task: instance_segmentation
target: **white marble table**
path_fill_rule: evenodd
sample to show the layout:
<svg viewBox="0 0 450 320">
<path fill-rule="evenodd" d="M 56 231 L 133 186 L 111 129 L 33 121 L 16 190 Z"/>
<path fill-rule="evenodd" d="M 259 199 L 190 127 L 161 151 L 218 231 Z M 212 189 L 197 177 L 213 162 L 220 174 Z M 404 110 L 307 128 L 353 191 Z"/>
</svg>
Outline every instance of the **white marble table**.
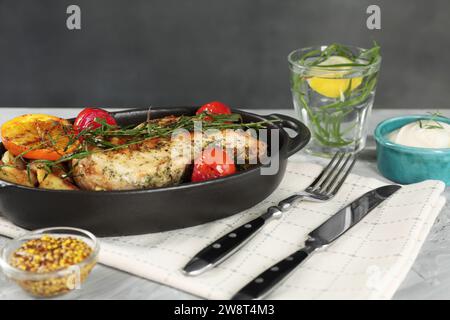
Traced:
<svg viewBox="0 0 450 320">
<path fill-rule="evenodd" d="M 394 299 L 450 299 L 450 188 L 446 189 L 446 194 L 448 202 L 438 218 L 414 265 L 396 294 Z M 97 266 L 91 276 L 77 296 L 81 299 L 198 299 L 193 296 L 175 289 L 104 266 Z M 374 140 L 369 137 L 367 146 L 354 170 L 357 174 L 381 178 L 376 168 Z M 31 112 L 49 113 L 63 117 L 73 117 L 77 109 L 44 109 L 0 108 L 0 124 L 14 116 L 25 113 Z M 0 299 L 31 299 L 21 289 L 0 275 Z M 379 109 L 374 111 L 370 119 L 370 132 L 372 132 L 377 123 L 387 118 L 413 112 L 406 109 Z M 324 160 L 316 158 L 300 153 L 294 156 L 305 161 L 324 163 Z M 278 110 L 275 112 L 294 115 L 293 110 Z M 261 114 L 268 114 L 275 110 L 253 110 Z M 8 240 L 0 235 L 0 246 Z M 413 113 L 425 113 L 425 110 L 414 110 Z M 445 115 L 450 116 L 450 111 L 444 111 Z"/>
</svg>

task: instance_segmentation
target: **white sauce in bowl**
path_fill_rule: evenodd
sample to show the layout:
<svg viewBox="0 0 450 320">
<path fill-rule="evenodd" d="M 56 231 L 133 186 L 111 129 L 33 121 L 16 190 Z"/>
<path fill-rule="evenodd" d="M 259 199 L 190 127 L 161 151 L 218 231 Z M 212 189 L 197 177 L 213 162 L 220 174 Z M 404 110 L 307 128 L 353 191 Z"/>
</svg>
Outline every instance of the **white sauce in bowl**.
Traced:
<svg viewBox="0 0 450 320">
<path fill-rule="evenodd" d="M 425 148 L 450 148 L 450 125 L 444 122 L 433 120 L 422 120 L 408 124 L 388 134 L 388 139 L 392 142 L 405 146 Z"/>
</svg>

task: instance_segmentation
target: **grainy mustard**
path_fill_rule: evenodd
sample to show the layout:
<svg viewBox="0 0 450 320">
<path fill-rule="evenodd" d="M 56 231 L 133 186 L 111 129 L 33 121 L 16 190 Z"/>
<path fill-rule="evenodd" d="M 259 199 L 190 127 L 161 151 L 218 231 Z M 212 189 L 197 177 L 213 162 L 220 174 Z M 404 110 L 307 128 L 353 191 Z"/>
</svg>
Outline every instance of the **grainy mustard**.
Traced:
<svg viewBox="0 0 450 320">
<path fill-rule="evenodd" d="M 35 280 L 26 280 L 16 279 L 19 285 L 32 294 L 38 296 L 52 296 L 61 294 L 69 291 L 75 288 L 77 282 L 82 283 L 86 279 L 96 262 L 94 261 L 79 268 L 74 267 L 85 260 L 92 254 L 93 250 L 86 242 L 74 237 L 56 237 L 48 235 L 44 235 L 39 238 L 26 241 L 17 249 L 13 253 L 10 258 L 10 265 L 23 271 L 39 274 L 41 274 L 73 268 L 66 273 L 50 276 L 48 278 Z"/>
</svg>

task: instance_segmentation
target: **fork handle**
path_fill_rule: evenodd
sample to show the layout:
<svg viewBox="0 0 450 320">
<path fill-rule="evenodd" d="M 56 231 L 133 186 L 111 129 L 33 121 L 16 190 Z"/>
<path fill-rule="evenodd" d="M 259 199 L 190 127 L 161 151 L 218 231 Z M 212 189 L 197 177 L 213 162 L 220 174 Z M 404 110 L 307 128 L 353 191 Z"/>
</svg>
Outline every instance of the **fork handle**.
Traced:
<svg viewBox="0 0 450 320">
<path fill-rule="evenodd" d="M 254 236 L 262 227 L 267 220 L 261 216 L 244 224 L 228 233 L 200 251 L 189 261 L 183 269 L 185 274 L 194 276 L 198 275 L 211 268 L 219 264 L 230 256 Z"/>
<path fill-rule="evenodd" d="M 295 194 L 284 199 L 279 202 L 278 206 L 283 212 L 287 210 L 298 200 L 305 197 L 304 196 L 304 195 L 299 194 Z"/>
</svg>

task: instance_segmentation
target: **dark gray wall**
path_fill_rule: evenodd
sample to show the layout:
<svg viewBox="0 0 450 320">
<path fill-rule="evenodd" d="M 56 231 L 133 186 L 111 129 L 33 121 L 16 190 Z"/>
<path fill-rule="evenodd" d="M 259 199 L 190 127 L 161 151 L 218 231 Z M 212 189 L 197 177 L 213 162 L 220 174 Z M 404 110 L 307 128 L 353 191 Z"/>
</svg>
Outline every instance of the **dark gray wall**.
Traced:
<svg viewBox="0 0 450 320">
<path fill-rule="evenodd" d="M 291 107 L 286 56 L 292 50 L 299 47 L 338 42 L 366 47 L 376 40 L 382 45 L 383 61 L 380 81 L 376 102 L 376 107 L 417 107 L 446 108 L 450 99 L 450 0 L 383 0 L 260 0 L 131 0 L 0 0 L 0 106 L 81 106 L 86 105 L 123 106 L 199 104 L 212 99 L 222 100 L 230 104 L 256 108 Z M 79 4 L 82 10 L 82 31 L 68 31 L 65 24 L 66 16 L 65 11 L 68 4 Z M 382 31 L 370 31 L 365 28 L 366 9 L 369 4 L 379 4 L 382 10 Z"/>
</svg>

